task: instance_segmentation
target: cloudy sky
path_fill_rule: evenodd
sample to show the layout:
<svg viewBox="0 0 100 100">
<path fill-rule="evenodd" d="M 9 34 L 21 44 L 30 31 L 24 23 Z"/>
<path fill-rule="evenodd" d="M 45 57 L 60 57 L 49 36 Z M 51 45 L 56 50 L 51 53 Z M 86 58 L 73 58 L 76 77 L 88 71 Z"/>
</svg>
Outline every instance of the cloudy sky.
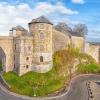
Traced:
<svg viewBox="0 0 100 100">
<path fill-rule="evenodd" d="M 38 17 L 42 15 L 44 15 L 50 19 L 54 24 L 57 24 L 59 22 L 65 22 L 70 25 L 72 26 L 76 24 L 81 23 L 85 24 L 88 26 L 89 32 L 87 38 L 98 41 L 100 40 L 100 12 L 100 0 L 0 0 L 0 35 L 8 35 L 9 33 L 9 29 L 10 29 L 14 26 L 18 25 L 22 25 L 23 27 L 27 28 L 27 23 L 31 21 L 34 18 Z"/>
</svg>

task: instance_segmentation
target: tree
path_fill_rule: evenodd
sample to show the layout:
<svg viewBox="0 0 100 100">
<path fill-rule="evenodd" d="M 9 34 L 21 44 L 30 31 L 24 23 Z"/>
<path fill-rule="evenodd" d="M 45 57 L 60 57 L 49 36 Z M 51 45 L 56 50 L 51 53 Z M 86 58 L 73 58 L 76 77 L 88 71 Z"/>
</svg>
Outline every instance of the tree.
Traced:
<svg viewBox="0 0 100 100">
<path fill-rule="evenodd" d="M 67 75 L 68 74 L 71 80 L 72 76 L 72 69 L 76 60 L 77 56 L 78 58 L 79 50 L 77 49 L 72 48 L 72 46 L 71 45 L 67 45 L 69 46 L 65 49 L 58 51 L 54 54 L 54 67 L 55 65 L 58 72 L 58 76 L 59 74 L 62 75 L 60 74 L 65 75 Z M 68 73 L 69 71 L 69 75 Z"/>
<path fill-rule="evenodd" d="M 75 61 L 77 57 L 78 59 L 79 54 L 79 50 L 74 48 L 70 45 L 68 45 L 67 50 L 67 56 L 66 54 L 67 58 L 68 66 L 70 81 L 72 77 L 72 69 L 74 65 L 74 63 L 77 61 Z"/>
<path fill-rule="evenodd" d="M 59 31 L 64 33 L 71 32 L 73 30 L 65 23 L 62 22 L 58 23 L 55 27 L 55 29 Z"/>
<path fill-rule="evenodd" d="M 74 27 L 73 32 L 74 32 L 81 36 L 87 35 L 88 31 L 87 26 L 84 24 L 78 24 Z"/>
</svg>

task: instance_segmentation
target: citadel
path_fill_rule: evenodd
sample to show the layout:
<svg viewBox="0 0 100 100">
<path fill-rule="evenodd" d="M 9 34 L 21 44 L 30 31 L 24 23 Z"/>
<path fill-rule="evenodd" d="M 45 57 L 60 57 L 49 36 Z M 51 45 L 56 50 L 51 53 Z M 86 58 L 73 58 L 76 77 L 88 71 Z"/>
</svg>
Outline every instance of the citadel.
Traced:
<svg viewBox="0 0 100 100">
<path fill-rule="evenodd" d="M 54 28 L 52 23 L 46 18 L 43 16 L 41 16 L 37 18 L 32 20 L 29 24 L 28 22 L 29 30 L 30 31 L 28 31 L 21 26 L 17 26 L 12 28 L 10 31 L 10 32 L 9 36 L 0 36 L 0 62 L 1 62 L 3 67 L 3 71 L 7 72 L 11 71 L 15 71 L 18 75 L 22 75 L 30 71 L 34 71 L 36 72 L 43 73 L 47 72 L 51 69 L 53 64 L 53 60 L 52 56 L 54 52 L 61 49 L 66 47 L 66 45 L 71 44 L 75 48 L 79 48 L 80 52 L 84 52 L 90 55 L 95 59 L 97 63 L 100 63 L 100 44 L 98 43 L 90 42 L 85 40 L 85 38 L 78 35 L 77 34 L 68 32 L 68 34 L 66 35 L 58 31 Z"/>
</svg>

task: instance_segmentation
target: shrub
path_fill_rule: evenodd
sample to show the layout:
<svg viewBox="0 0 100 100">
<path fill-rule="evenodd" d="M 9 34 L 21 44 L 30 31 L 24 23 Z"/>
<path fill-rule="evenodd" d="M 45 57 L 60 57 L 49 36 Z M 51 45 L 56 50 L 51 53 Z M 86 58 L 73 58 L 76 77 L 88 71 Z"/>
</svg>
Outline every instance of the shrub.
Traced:
<svg viewBox="0 0 100 100">
<path fill-rule="evenodd" d="M 77 73 L 80 74 L 84 74 L 95 73 L 99 73 L 100 71 L 100 66 L 96 64 L 92 63 L 90 64 L 86 64 L 80 63 L 82 64 L 77 65 Z"/>
</svg>

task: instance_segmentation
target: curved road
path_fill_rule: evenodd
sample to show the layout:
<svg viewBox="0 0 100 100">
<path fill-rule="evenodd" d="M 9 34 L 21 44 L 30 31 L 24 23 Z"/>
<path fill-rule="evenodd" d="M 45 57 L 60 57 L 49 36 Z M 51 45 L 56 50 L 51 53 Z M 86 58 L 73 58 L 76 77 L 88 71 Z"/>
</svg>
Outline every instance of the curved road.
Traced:
<svg viewBox="0 0 100 100">
<path fill-rule="evenodd" d="M 67 93 L 62 94 L 64 95 L 59 96 L 52 98 L 54 97 L 48 98 L 35 98 L 29 99 L 27 96 L 27 99 L 21 98 L 22 97 L 13 96 L 15 95 L 8 93 L 10 92 L 5 91 L 5 90 L 1 83 L 0 84 L 0 100 L 88 100 L 88 93 L 86 85 L 86 82 L 91 81 L 100 81 L 100 75 L 85 75 L 83 76 L 79 76 L 73 79 L 72 80 L 70 84 L 70 88 Z"/>
</svg>

